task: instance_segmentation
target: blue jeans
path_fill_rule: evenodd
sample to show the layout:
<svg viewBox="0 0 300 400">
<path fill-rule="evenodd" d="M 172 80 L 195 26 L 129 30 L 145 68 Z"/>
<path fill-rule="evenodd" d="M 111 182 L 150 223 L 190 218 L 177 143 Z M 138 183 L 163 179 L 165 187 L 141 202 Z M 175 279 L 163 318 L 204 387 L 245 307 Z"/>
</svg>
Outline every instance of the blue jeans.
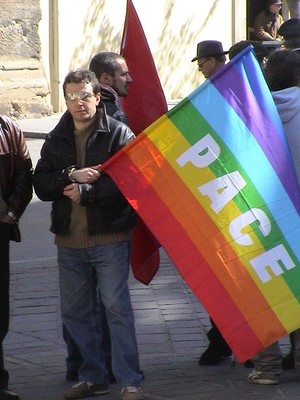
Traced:
<svg viewBox="0 0 300 400">
<path fill-rule="evenodd" d="M 130 250 L 130 241 L 121 242 L 85 249 L 75 249 L 58 246 L 58 257 L 62 318 L 65 325 L 79 349 L 84 361 L 79 370 L 79 380 L 84 381 L 90 381 L 96 383 L 107 383 L 107 372 L 105 366 L 105 356 L 102 346 L 102 338 L 101 325 L 99 321 L 99 310 L 96 293 L 97 285 L 106 311 L 112 346 L 112 367 L 114 375 L 120 386 L 139 386 L 142 378 L 139 367 L 138 352 L 134 324 L 134 317 L 128 285 Z"/>
<path fill-rule="evenodd" d="M 66 359 L 67 371 L 78 372 L 80 367 L 83 363 L 83 359 L 80 352 L 78 347 L 72 338 L 67 329 L 64 323 L 62 327 L 63 334 L 63 338 L 66 344 L 67 348 L 67 355 Z M 100 318 L 99 322 L 102 328 L 102 342 L 103 350 L 105 354 L 106 368 L 108 373 L 112 375 L 111 354 L 111 346 L 110 335 L 107 321 L 105 308 L 100 297 L 98 297 L 98 305 L 100 312 Z"/>
</svg>

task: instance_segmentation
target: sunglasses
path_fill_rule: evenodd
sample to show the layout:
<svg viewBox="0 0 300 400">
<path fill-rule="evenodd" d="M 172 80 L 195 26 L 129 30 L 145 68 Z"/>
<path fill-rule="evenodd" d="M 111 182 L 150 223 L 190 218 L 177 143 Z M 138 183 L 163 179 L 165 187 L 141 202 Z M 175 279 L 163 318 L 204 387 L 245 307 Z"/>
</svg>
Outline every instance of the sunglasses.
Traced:
<svg viewBox="0 0 300 400">
<path fill-rule="evenodd" d="M 202 71 L 202 68 L 204 64 L 208 61 L 209 61 L 210 58 L 207 58 L 206 60 L 201 63 L 198 62 L 198 70 L 201 71 Z"/>
<path fill-rule="evenodd" d="M 95 96 L 95 94 L 90 92 L 73 92 L 75 93 L 70 93 L 65 95 L 65 99 L 69 101 L 81 100 L 82 101 L 88 101 L 91 97 Z"/>
</svg>

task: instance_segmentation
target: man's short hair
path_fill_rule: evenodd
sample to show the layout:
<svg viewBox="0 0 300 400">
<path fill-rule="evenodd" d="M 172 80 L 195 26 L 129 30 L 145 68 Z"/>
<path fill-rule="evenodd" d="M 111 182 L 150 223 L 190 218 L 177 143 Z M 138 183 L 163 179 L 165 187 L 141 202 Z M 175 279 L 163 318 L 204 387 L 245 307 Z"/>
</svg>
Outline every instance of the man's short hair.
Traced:
<svg viewBox="0 0 300 400">
<path fill-rule="evenodd" d="M 264 74 L 269 87 L 271 91 L 276 91 L 299 85 L 300 77 L 300 55 L 296 52 L 292 50 L 285 49 L 273 52 L 268 59 L 264 69 Z"/>
<path fill-rule="evenodd" d="M 86 84 L 91 83 L 92 85 L 94 95 L 95 94 L 100 93 L 100 84 L 94 72 L 90 71 L 92 70 L 88 70 L 76 69 L 78 70 L 69 72 L 65 78 L 63 85 L 63 92 L 65 96 L 65 91 L 66 85 L 70 83 L 82 83 Z"/>
<path fill-rule="evenodd" d="M 98 78 L 99 80 L 103 73 L 106 73 L 112 76 L 116 75 L 115 74 L 116 67 L 117 63 L 118 60 L 123 59 L 124 59 L 120 54 L 113 52 L 108 52 L 102 51 L 104 52 L 100 52 L 93 56 L 90 62 L 89 69 L 94 72 L 97 78 Z"/>
</svg>

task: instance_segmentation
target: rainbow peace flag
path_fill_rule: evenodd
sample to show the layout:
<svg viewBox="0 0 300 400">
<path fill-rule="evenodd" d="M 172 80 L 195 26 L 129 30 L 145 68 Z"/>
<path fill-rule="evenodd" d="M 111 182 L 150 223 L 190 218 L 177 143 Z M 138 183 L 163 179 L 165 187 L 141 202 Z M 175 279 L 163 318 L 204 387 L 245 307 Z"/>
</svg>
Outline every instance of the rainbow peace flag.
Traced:
<svg viewBox="0 0 300 400">
<path fill-rule="evenodd" d="M 166 251 L 180 273 L 217 325 L 239 361 L 244 361 L 289 332 L 300 327 L 300 217 L 300 194 L 295 172 L 278 113 L 259 66 L 249 46 L 222 69 L 185 99 L 151 125 L 133 141 L 102 167 L 111 176 Z"/>
</svg>

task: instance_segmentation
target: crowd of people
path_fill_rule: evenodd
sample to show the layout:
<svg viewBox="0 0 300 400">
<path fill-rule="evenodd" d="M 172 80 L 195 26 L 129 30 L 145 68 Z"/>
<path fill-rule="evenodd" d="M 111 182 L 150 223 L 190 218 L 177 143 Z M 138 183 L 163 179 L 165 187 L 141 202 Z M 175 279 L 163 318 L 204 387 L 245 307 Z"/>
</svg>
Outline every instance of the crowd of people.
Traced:
<svg viewBox="0 0 300 400">
<path fill-rule="evenodd" d="M 122 400 L 143 400 L 145 397 L 141 388 L 143 373 L 140 367 L 133 312 L 128 285 L 131 247 L 131 231 L 137 220 L 135 213 L 110 177 L 100 170 L 100 166 L 135 137 L 121 108 L 120 97 L 127 96 L 132 79 L 125 60 L 120 54 L 112 52 L 100 52 L 91 59 L 89 69 L 72 71 L 66 76 L 62 86 L 67 109 L 58 124 L 48 135 L 42 147 L 40 157 L 34 171 L 24 136 L 18 125 L 7 117 L 0 118 L 0 316 L 0 400 L 18 400 L 19 396 L 9 390 L 9 375 L 4 365 L 3 342 L 9 327 L 9 240 L 21 241 L 18 222 L 31 199 L 33 187 L 40 200 L 52 202 L 51 231 L 55 236 L 59 272 L 61 308 L 64 338 L 67 350 L 66 367 L 66 381 L 77 382 L 63 393 L 65 399 L 80 399 L 91 395 L 109 393 L 109 383 L 116 382 L 120 385 Z M 228 51 L 224 51 L 222 43 L 215 40 L 206 40 L 198 43 L 195 56 L 191 61 L 197 61 L 198 69 L 207 80 L 220 69 L 243 49 L 251 45 L 272 94 L 280 115 L 299 179 L 300 175 L 300 164 L 298 132 L 300 125 L 298 109 L 300 102 L 300 20 L 292 18 L 284 22 L 280 14 L 281 2 L 269 0 L 268 9 L 259 14 L 256 21 L 258 41 L 244 40 L 233 45 Z M 300 329 L 291 334 L 291 352 L 283 359 L 277 342 L 246 362 L 245 366 L 254 368 L 247 378 L 250 383 L 265 384 L 278 384 L 282 369 L 293 368 L 300 370 Z M 207 335 L 209 342 L 208 348 L 199 356 L 199 364 L 205 366 L 214 365 L 231 356 L 232 352 L 214 321 L 210 318 L 211 328 Z M 280 36 L 283 46 L 271 52 L 261 43 L 266 40 L 275 40 Z"/>
</svg>

